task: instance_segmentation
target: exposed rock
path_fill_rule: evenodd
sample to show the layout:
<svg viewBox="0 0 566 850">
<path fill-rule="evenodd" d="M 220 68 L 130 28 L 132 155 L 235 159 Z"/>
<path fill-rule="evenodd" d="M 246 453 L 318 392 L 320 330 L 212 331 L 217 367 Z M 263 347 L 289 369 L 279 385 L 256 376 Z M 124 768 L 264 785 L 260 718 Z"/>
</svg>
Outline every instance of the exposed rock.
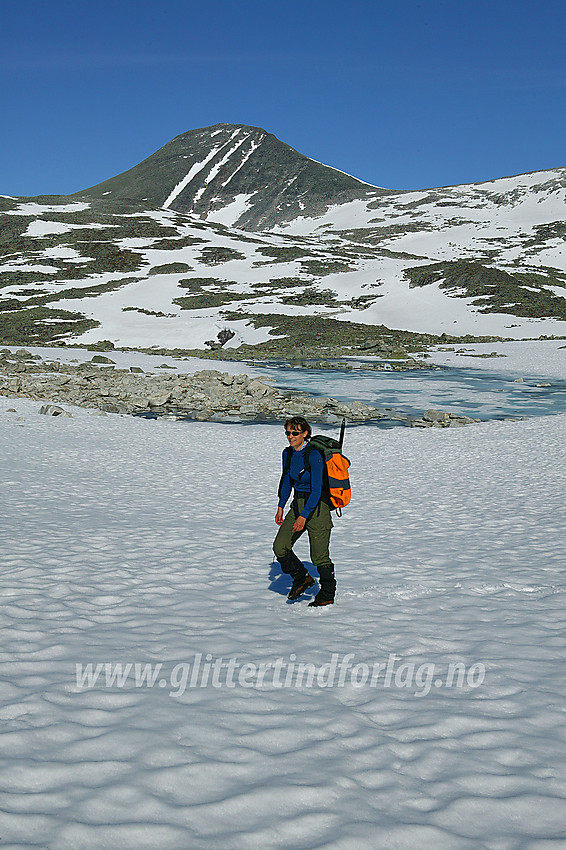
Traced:
<svg viewBox="0 0 566 850">
<path fill-rule="evenodd" d="M 60 407 L 56 412 L 52 409 L 62 402 L 110 413 L 146 415 L 221 421 L 236 417 L 250 420 L 279 421 L 290 415 L 302 415 L 313 421 L 332 423 L 343 417 L 353 422 L 375 421 L 385 419 L 410 422 L 408 415 L 388 409 L 378 409 L 361 401 L 339 402 L 335 398 L 312 396 L 304 392 L 279 390 L 267 382 L 271 379 L 227 374 L 209 368 L 193 374 L 147 374 L 140 370 L 115 368 L 109 369 L 107 365 L 62 363 L 55 370 L 52 363 L 35 363 L 22 372 L 16 363 L 0 359 L 0 396 L 24 397 L 47 402 L 45 412 L 54 415 L 69 415 Z M 414 427 L 452 427 L 477 421 L 441 411 L 429 410 L 422 419 L 411 422 Z"/>
<path fill-rule="evenodd" d="M 249 395 L 256 396 L 263 396 L 269 393 L 275 392 L 273 388 L 263 383 L 257 379 L 253 379 L 247 386 L 246 391 Z"/>
<path fill-rule="evenodd" d="M 433 409 L 429 409 L 423 414 L 423 418 L 425 422 L 429 422 L 433 424 L 442 424 L 448 421 L 449 416 L 447 412 L 437 410 Z"/>
<path fill-rule="evenodd" d="M 92 357 L 90 362 L 100 364 L 111 364 L 115 365 L 115 361 L 112 360 L 106 356 L 97 354 Z"/>
<path fill-rule="evenodd" d="M 0 394 L 10 396 L 19 394 L 22 387 L 22 382 L 21 378 L 11 377 L 0 378 Z"/>
<path fill-rule="evenodd" d="M 56 405 L 47 404 L 41 406 L 39 413 L 45 415 L 55 416 L 72 417 L 71 413 Z"/>
<path fill-rule="evenodd" d="M 424 413 L 422 419 L 410 420 L 411 427 L 423 428 L 430 427 L 439 427 L 443 428 L 450 427 L 461 427 L 466 425 L 480 422 L 481 420 L 472 418 L 467 416 L 448 412 L 431 409 Z"/>
<path fill-rule="evenodd" d="M 160 408 L 164 407 L 168 404 L 171 399 L 171 393 L 164 393 L 164 394 L 153 396 L 148 399 L 148 403 L 149 407 L 154 408 Z"/>
</svg>

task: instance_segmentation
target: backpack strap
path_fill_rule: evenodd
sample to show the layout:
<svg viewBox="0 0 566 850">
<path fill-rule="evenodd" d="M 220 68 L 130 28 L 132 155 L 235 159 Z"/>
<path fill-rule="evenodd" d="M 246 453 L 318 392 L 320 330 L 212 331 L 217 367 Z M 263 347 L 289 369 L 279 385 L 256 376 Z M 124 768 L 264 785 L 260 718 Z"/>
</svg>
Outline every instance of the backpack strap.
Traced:
<svg viewBox="0 0 566 850">
<path fill-rule="evenodd" d="M 324 457 L 320 451 L 316 446 L 310 446 L 310 442 L 305 449 L 303 456 L 304 469 L 310 471 L 310 465 L 309 458 L 310 454 L 314 451 L 318 451 L 321 456 L 323 464 L 324 466 L 325 461 Z"/>
<path fill-rule="evenodd" d="M 283 469 L 279 484 L 278 491 L 278 497 L 280 497 L 283 484 L 283 480 L 286 474 L 290 468 L 293 448 L 289 446 L 284 449 L 285 462 L 284 462 Z"/>
<path fill-rule="evenodd" d="M 309 444 L 305 449 L 303 457 L 304 469 L 310 471 L 310 467 L 309 456 L 313 451 L 317 451 L 321 456 L 323 468 L 323 477 L 322 486 L 321 501 L 324 501 L 330 504 L 328 477 L 326 465 L 326 459 L 322 451 L 318 446 Z"/>
</svg>

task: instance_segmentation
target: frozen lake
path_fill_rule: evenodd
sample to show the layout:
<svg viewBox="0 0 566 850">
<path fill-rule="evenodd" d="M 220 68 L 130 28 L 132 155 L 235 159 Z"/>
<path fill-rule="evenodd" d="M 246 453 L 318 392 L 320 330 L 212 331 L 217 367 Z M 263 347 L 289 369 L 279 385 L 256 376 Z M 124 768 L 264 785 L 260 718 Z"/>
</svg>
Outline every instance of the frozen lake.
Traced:
<svg viewBox="0 0 566 850">
<path fill-rule="evenodd" d="M 339 400 L 359 400 L 379 408 L 390 408 L 415 416 L 430 408 L 446 410 L 484 420 L 555 414 L 566 411 L 566 379 L 529 377 L 519 378 L 513 373 L 476 368 L 446 366 L 438 370 L 390 371 L 377 372 L 362 368 L 351 370 L 290 368 L 281 364 L 262 368 L 262 373 L 272 378 L 278 387 L 306 391 L 323 396 L 330 396 Z"/>
</svg>

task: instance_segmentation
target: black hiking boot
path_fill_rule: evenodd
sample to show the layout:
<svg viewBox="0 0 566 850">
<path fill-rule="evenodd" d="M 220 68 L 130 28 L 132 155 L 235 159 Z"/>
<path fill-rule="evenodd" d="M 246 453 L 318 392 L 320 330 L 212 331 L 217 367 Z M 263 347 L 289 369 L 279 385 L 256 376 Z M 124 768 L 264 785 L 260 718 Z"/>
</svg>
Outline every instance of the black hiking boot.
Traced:
<svg viewBox="0 0 566 850">
<path fill-rule="evenodd" d="M 292 586 L 287 598 L 291 601 L 298 599 L 304 592 L 315 584 L 315 580 L 307 572 L 303 577 L 294 579 Z"/>
<path fill-rule="evenodd" d="M 331 564 L 324 566 L 317 566 L 320 582 L 320 589 L 314 600 L 309 603 L 309 607 L 320 607 L 333 604 L 336 590 L 336 583 L 335 579 L 334 566 Z"/>
<path fill-rule="evenodd" d="M 334 597 L 330 597 L 326 596 L 321 592 L 319 592 L 313 601 L 309 603 L 308 607 L 320 607 L 328 605 L 334 604 Z"/>
</svg>

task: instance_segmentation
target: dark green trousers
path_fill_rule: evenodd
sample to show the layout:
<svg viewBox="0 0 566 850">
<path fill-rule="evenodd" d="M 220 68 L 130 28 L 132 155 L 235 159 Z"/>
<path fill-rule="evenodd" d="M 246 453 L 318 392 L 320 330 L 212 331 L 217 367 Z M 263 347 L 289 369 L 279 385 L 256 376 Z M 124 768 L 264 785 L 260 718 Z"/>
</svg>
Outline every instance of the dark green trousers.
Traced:
<svg viewBox="0 0 566 850">
<path fill-rule="evenodd" d="M 293 525 L 304 506 L 309 494 L 296 496 L 280 527 L 273 544 L 273 548 L 276 558 L 280 561 L 290 554 L 295 543 L 306 530 L 308 532 L 311 561 L 319 572 L 321 589 L 333 598 L 336 585 L 334 577 L 334 566 L 329 553 L 330 536 L 333 525 L 329 505 L 322 500 L 309 517 L 302 532 L 293 532 Z"/>
</svg>

